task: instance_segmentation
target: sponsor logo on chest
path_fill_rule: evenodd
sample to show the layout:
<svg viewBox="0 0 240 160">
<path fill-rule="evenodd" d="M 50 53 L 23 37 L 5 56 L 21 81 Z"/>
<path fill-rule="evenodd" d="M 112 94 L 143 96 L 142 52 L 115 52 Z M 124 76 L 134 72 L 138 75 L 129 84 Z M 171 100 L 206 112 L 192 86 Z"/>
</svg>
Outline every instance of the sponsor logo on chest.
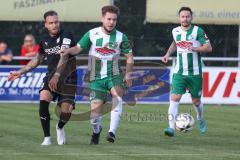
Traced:
<svg viewBox="0 0 240 160">
<path fill-rule="evenodd" d="M 118 43 L 116 42 L 109 42 L 107 43 L 102 47 L 96 48 L 95 47 L 95 51 L 103 56 L 105 56 L 112 55 L 116 53 L 116 48 L 118 47 Z"/>
<path fill-rule="evenodd" d="M 51 54 L 59 54 L 59 52 L 58 51 L 62 48 L 59 46 L 55 46 L 51 48 L 44 49 L 45 53 L 50 55 Z"/>
<path fill-rule="evenodd" d="M 181 41 L 176 43 L 177 47 L 181 48 L 182 49 L 188 49 L 189 48 L 194 44 L 190 41 Z"/>
</svg>

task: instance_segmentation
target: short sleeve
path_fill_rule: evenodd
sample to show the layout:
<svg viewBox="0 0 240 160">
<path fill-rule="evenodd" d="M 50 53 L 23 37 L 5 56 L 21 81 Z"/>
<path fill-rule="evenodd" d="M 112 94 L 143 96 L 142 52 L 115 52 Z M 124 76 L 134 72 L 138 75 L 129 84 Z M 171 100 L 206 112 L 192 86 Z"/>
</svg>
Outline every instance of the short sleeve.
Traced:
<svg viewBox="0 0 240 160">
<path fill-rule="evenodd" d="M 205 44 L 205 43 L 209 42 L 209 40 L 206 34 L 203 30 L 203 29 L 199 27 L 197 34 L 197 39 L 201 44 Z"/>
<path fill-rule="evenodd" d="M 81 47 L 81 48 L 86 49 L 90 47 L 92 43 L 90 39 L 90 31 L 88 31 L 88 32 L 84 34 L 84 36 L 80 39 L 78 43 Z"/>
<path fill-rule="evenodd" d="M 62 36 L 62 44 L 61 48 L 70 48 L 75 46 L 76 44 L 76 42 L 74 38 L 72 33 L 64 31 L 63 35 Z"/>
<path fill-rule="evenodd" d="M 73 34 L 69 33 L 68 37 L 69 35 L 69 39 L 71 39 L 71 42 L 70 47 L 72 47 L 76 46 L 76 42 L 74 37 Z"/>
<path fill-rule="evenodd" d="M 122 42 L 120 47 L 121 49 L 121 53 L 126 54 L 133 52 L 132 51 L 132 45 L 129 43 L 131 43 L 128 39 L 128 38 L 125 34 L 121 35 L 124 36 L 122 38 Z"/>
</svg>

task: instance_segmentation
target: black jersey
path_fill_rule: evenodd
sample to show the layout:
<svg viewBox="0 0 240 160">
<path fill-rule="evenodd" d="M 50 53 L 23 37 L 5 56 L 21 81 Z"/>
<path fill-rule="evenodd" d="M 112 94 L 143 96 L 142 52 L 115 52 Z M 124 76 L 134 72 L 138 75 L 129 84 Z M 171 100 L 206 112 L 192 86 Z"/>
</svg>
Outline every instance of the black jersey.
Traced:
<svg viewBox="0 0 240 160">
<path fill-rule="evenodd" d="M 46 58 L 47 60 L 48 72 L 46 77 L 45 80 L 49 80 L 51 77 L 55 72 L 57 68 L 58 63 L 60 59 L 60 57 L 59 50 L 63 48 L 68 48 L 72 47 L 76 45 L 76 43 L 72 35 L 72 34 L 69 33 L 64 31 L 65 30 L 60 30 L 60 31 L 56 36 L 52 37 L 47 33 L 42 36 L 41 38 L 40 45 L 39 54 L 43 54 Z M 76 60 L 75 56 L 71 56 L 70 54 L 65 70 L 64 68 L 64 76 L 67 76 L 67 81 L 71 82 L 75 82 L 77 77 L 76 76 Z"/>
</svg>

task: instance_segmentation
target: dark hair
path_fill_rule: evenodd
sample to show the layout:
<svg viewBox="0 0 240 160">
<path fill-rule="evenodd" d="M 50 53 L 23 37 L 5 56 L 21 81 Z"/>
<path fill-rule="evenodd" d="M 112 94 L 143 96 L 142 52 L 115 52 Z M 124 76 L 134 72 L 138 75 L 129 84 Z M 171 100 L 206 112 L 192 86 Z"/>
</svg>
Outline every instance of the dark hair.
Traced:
<svg viewBox="0 0 240 160">
<path fill-rule="evenodd" d="M 0 41 L 0 44 L 5 44 L 6 46 L 7 43 L 3 41 Z"/>
<path fill-rule="evenodd" d="M 190 7 L 181 7 L 178 12 L 179 16 L 182 10 L 183 11 L 189 11 L 192 16 L 193 13 Z"/>
<path fill-rule="evenodd" d="M 45 19 L 49 16 L 58 16 L 57 12 L 53 10 L 51 10 L 46 12 L 45 11 L 43 18 L 44 16 L 44 20 L 47 20 Z"/>
<path fill-rule="evenodd" d="M 107 5 L 107 6 L 102 7 L 102 16 L 104 16 L 107 12 L 114 13 L 118 15 L 120 14 L 119 8 L 115 6 L 111 5 Z"/>
</svg>

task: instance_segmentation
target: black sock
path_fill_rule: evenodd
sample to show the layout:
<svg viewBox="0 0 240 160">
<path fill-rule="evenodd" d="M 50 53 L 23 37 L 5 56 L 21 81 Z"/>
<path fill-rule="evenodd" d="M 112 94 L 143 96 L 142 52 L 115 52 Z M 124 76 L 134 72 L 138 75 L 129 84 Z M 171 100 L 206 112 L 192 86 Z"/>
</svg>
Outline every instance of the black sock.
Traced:
<svg viewBox="0 0 240 160">
<path fill-rule="evenodd" d="M 65 113 L 61 112 L 60 117 L 60 119 L 58 123 L 58 126 L 61 130 L 63 128 L 66 123 L 67 123 L 71 116 L 71 113 Z"/>
<path fill-rule="evenodd" d="M 50 135 L 50 119 L 49 106 L 49 102 L 48 102 L 44 100 L 40 100 L 39 114 L 41 123 L 43 129 L 44 135 L 45 137 L 49 137 Z"/>
</svg>

